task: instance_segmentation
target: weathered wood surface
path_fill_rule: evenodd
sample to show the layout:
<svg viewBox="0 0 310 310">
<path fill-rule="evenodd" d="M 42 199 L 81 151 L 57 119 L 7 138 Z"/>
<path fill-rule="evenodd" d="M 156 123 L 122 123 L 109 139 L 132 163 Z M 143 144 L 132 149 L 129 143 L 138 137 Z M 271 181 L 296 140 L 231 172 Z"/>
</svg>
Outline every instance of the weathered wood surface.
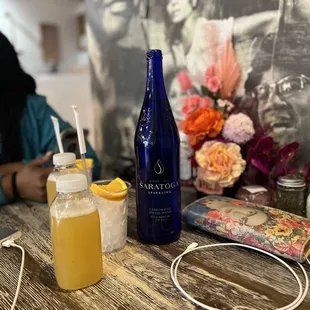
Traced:
<svg viewBox="0 0 310 310">
<path fill-rule="evenodd" d="M 44 205 L 16 204 L 0 207 L 0 226 L 16 228 L 22 231 L 22 237 L 18 242 L 26 249 L 26 261 L 21 290 L 16 309 L 23 310 L 48 309 L 59 310 L 71 309 L 75 310 L 116 309 L 197 309 L 191 303 L 184 299 L 174 287 L 170 279 L 169 271 L 172 260 L 194 241 L 202 245 L 215 243 L 223 240 L 193 229 L 185 224 L 180 240 L 174 244 L 159 246 L 142 244 L 137 238 L 134 193 L 130 192 L 128 238 L 127 246 L 121 251 L 104 256 L 104 276 L 101 282 L 94 286 L 80 291 L 66 292 L 59 289 L 53 274 L 51 244 L 49 230 L 48 208 Z M 292 301 L 297 294 L 297 284 L 288 271 L 272 260 L 262 255 L 237 248 L 225 248 L 216 250 L 196 252 L 186 257 L 180 267 L 179 279 L 184 288 L 200 301 L 221 309 L 242 309 L 240 305 L 253 309 L 266 310 L 279 308 Z M 0 249 L 0 310 L 9 310 L 15 292 L 21 258 L 19 249 L 11 248 L 9 249 Z M 195 199 L 193 193 L 184 192 L 182 201 L 184 205 Z M 298 309 L 303 310 L 310 310 L 310 293 L 306 300 Z M 292 267 L 301 275 L 296 264 L 292 263 Z M 306 268 L 310 276 L 310 267 Z"/>
</svg>

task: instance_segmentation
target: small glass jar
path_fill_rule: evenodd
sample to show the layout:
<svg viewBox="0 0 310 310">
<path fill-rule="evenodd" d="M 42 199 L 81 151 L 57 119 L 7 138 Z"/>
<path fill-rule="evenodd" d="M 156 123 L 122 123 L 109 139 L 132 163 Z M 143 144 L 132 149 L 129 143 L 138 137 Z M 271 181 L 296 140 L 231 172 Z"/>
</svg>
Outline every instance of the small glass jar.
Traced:
<svg viewBox="0 0 310 310">
<path fill-rule="evenodd" d="M 303 178 L 298 175 L 286 175 L 278 178 L 277 183 L 277 188 L 275 205 L 278 209 L 295 214 L 301 216 L 306 217 L 306 203 L 305 199 L 306 189 L 306 185 Z"/>
<path fill-rule="evenodd" d="M 70 173 L 76 173 L 79 171 L 76 165 L 76 157 L 74 153 L 70 153 L 69 152 L 65 153 L 59 153 L 54 155 L 53 158 L 54 170 L 49 174 L 46 186 L 47 192 L 48 206 L 50 207 L 53 201 L 57 195 L 56 186 L 56 181 L 59 176 Z"/>
</svg>

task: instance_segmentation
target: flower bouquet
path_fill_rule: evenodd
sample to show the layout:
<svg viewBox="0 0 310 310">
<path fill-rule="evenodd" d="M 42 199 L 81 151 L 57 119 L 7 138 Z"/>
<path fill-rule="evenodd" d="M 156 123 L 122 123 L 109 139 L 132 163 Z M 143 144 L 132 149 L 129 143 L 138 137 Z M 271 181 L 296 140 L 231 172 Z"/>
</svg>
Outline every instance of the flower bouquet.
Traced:
<svg viewBox="0 0 310 310">
<path fill-rule="evenodd" d="M 237 61 L 231 41 L 227 41 L 224 50 L 217 63 L 206 69 L 204 84 L 201 88 L 201 95 L 191 95 L 192 82 L 186 72 L 179 73 L 179 79 L 182 89 L 189 94 L 182 103 L 182 112 L 185 118 L 182 123 L 182 130 L 189 138 L 189 143 L 195 152 L 192 158 L 193 164 L 197 169 L 197 175 L 194 184 L 198 191 L 208 194 L 222 195 L 225 188 L 233 187 L 242 175 L 243 183 L 262 185 L 266 187 L 274 187 L 279 176 L 299 172 L 292 165 L 293 159 L 299 147 L 299 143 L 293 143 L 280 147 L 273 139 L 260 129 L 255 129 L 252 119 L 244 113 L 240 112 L 238 105 L 233 103 L 234 97 L 241 75 L 241 68 Z M 306 180 L 310 179 L 310 164 L 305 166 L 303 172 Z"/>
<path fill-rule="evenodd" d="M 231 41 L 227 41 L 224 51 L 216 64 L 207 68 L 205 75 L 205 83 L 201 87 L 201 96 L 189 94 L 182 106 L 182 112 L 185 117 L 182 126 L 183 132 L 189 136 L 189 142 L 195 151 L 193 159 L 194 163 L 197 167 L 197 177 L 194 184 L 198 190 L 207 194 L 223 194 L 223 189 L 227 187 L 232 187 L 237 181 L 245 170 L 246 162 L 242 156 L 241 147 L 251 140 L 255 132 L 252 120 L 246 115 L 242 113 L 234 114 L 236 110 L 232 100 L 239 82 L 241 73 L 241 68 L 237 62 Z M 183 82 L 185 80 L 183 72 Z"/>
</svg>

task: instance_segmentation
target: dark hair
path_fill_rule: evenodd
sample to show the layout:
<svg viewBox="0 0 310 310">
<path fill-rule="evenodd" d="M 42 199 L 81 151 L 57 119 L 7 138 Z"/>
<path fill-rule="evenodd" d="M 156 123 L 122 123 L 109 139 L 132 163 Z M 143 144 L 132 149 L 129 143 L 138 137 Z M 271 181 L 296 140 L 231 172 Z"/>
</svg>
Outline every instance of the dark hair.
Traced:
<svg viewBox="0 0 310 310">
<path fill-rule="evenodd" d="M 171 45 L 175 42 L 177 42 L 181 40 L 181 31 L 184 25 L 185 21 L 175 24 L 171 22 L 170 18 L 166 9 L 167 4 L 164 4 L 165 8 L 164 14 L 164 18 L 166 26 L 166 35 L 168 39 L 168 44 Z M 196 16 L 193 18 L 198 18 L 200 15 L 203 5 L 202 1 L 198 0 L 197 1 L 197 3 L 195 7 L 193 7 L 194 12 L 192 13 Z"/>
<path fill-rule="evenodd" d="M 252 61 L 251 67 L 251 71 L 245 84 L 246 91 L 249 91 L 261 83 L 262 76 L 266 71 L 270 70 L 272 65 L 278 67 L 292 71 L 296 74 L 302 74 L 310 76 L 310 60 L 308 56 L 310 46 L 305 35 L 305 39 L 301 39 L 302 35 L 297 36 L 296 33 L 298 31 L 304 34 L 304 30 L 294 28 L 296 29 L 290 29 L 283 33 L 279 33 L 278 37 L 273 33 L 266 35 L 262 42 Z"/>
<path fill-rule="evenodd" d="M 20 121 L 27 99 L 27 95 L 31 94 L 35 94 L 36 85 L 34 79 L 23 71 L 20 65 L 17 54 L 9 40 L 0 31 L 0 103 L 1 107 L 0 120 L 0 164 L 2 164 L 14 161 L 20 161 L 22 158 L 22 152 L 20 134 Z"/>
</svg>

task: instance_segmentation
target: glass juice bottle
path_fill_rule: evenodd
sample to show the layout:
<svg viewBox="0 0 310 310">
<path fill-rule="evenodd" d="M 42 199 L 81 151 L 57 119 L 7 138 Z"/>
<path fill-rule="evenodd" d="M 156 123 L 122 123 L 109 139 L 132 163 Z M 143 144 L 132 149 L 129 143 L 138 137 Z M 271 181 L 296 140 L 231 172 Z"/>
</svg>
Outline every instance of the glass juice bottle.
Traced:
<svg viewBox="0 0 310 310">
<path fill-rule="evenodd" d="M 179 179 L 180 141 L 178 131 L 168 99 L 166 94 L 162 69 L 162 54 L 160 50 L 150 50 L 147 54 L 147 78 L 145 96 L 136 131 L 135 139 L 136 171 L 137 228 L 139 237 L 145 241 L 157 244 L 164 244 L 172 242 L 179 238 L 181 227 L 181 213 L 180 209 L 181 199 Z"/>
<path fill-rule="evenodd" d="M 75 290 L 90 286 L 98 282 L 103 276 L 102 262 L 100 226 L 99 214 L 92 195 L 88 189 L 88 183 L 85 174 L 76 173 L 58 177 L 56 183 L 57 192 L 59 192 L 50 209 L 51 235 L 53 251 L 54 267 L 57 282 L 60 288 L 67 290 Z"/>
<path fill-rule="evenodd" d="M 57 194 L 56 187 L 56 179 L 60 176 L 69 173 L 78 171 L 76 164 L 76 157 L 74 153 L 58 153 L 53 156 L 53 159 L 54 169 L 50 174 L 48 178 L 46 186 L 47 190 L 48 206 L 52 206 L 51 205 Z"/>
</svg>

